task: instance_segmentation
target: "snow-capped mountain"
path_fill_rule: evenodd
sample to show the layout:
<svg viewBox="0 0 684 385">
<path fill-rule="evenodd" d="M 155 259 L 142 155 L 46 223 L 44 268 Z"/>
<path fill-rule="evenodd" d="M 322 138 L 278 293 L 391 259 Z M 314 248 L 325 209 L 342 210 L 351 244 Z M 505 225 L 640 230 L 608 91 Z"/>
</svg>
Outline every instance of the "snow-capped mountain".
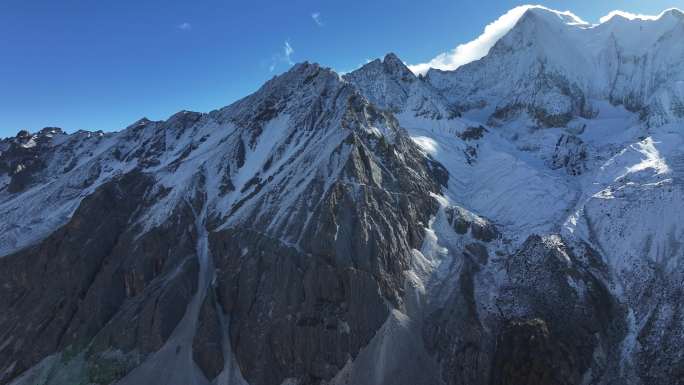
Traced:
<svg viewBox="0 0 684 385">
<path fill-rule="evenodd" d="M 179 112 L 164 122 L 143 119 L 118 132 L 65 132 L 53 127 L 0 140 L 0 349 L 0 384 L 221 384 L 225 385 L 336 384 L 679 384 L 684 370 L 682 287 L 684 276 L 684 183 L 684 13 L 672 9 L 653 19 L 630 19 L 617 15 L 593 26 L 568 13 L 530 6 L 482 58 L 452 70 L 432 70 L 417 76 L 393 53 L 342 76 L 317 64 L 299 63 L 239 102 L 209 113 Z"/>
<path fill-rule="evenodd" d="M 430 83 L 461 110 L 489 107 L 493 112 L 492 118 L 505 119 L 525 109 L 545 126 L 563 126 L 574 116 L 593 117 L 597 109 L 592 100 L 607 100 L 615 105 L 621 105 L 633 112 L 639 112 L 649 125 L 657 126 L 670 122 L 682 122 L 683 112 L 684 70 L 681 65 L 684 53 L 680 38 L 684 32 L 684 12 L 673 9 L 665 12 L 654 20 L 630 20 L 617 15 L 598 25 L 589 25 L 577 18 L 543 8 L 534 7 L 527 10 L 510 31 L 493 46 L 486 57 L 451 71 L 430 70 L 426 75 Z"/>
</svg>

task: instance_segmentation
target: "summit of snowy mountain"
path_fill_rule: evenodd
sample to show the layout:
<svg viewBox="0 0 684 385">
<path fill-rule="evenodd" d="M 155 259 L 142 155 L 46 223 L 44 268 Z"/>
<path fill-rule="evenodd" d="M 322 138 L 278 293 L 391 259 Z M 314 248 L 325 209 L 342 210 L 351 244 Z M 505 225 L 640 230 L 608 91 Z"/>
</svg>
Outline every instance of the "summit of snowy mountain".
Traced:
<svg viewBox="0 0 684 385">
<path fill-rule="evenodd" d="M 678 10 L 669 11 L 654 19 L 629 19 L 622 17 L 613 17 L 597 25 L 590 25 L 575 17 L 542 8 L 533 7 L 526 10 L 507 33 L 497 40 L 485 57 L 460 67 L 453 71 L 429 70 L 426 76 L 429 82 L 462 111 L 488 107 L 496 119 L 525 111 L 547 125 L 565 124 L 572 116 L 590 116 L 596 112 L 596 100 L 606 100 L 615 105 L 623 105 L 628 109 L 639 113 L 651 126 L 680 121 L 683 116 L 681 111 L 684 49 L 678 42 L 684 37 L 684 23 Z"/>
<path fill-rule="evenodd" d="M 552 24 L 555 23 L 559 23 L 567 25 L 583 27 L 590 27 L 591 25 L 571 12 L 565 10 L 564 12 L 537 5 L 538 6 L 527 6 L 519 20 L 518 23 L 525 19 L 534 19 Z"/>
<path fill-rule="evenodd" d="M 377 59 L 346 75 L 343 78 L 358 88 L 362 94 L 368 98 L 371 102 L 382 108 L 387 109 L 395 113 L 409 113 L 416 116 L 427 117 L 434 119 L 445 119 L 455 116 L 448 103 L 430 84 L 413 74 L 407 66 L 394 54 L 390 53 L 385 56 L 383 60 Z"/>
</svg>

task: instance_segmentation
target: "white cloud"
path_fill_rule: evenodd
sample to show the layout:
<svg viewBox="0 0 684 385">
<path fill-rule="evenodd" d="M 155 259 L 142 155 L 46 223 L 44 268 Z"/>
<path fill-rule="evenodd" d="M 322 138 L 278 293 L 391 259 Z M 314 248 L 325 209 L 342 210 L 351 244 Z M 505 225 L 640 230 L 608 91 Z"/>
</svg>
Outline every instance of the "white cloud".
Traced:
<svg viewBox="0 0 684 385">
<path fill-rule="evenodd" d="M 322 20 L 320 12 L 315 12 L 311 14 L 311 17 L 315 24 L 321 27 L 324 25 Z"/>
<path fill-rule="evenodd" d="M 284 57 L 286 62 L 291 65 L 294 64 L 291 59 L 291 57 L 294 52 L 294 50 L 288 41 L 286 40 L 284 43 Z"/>
<path fill-rule="evenodd" d="M 279 63 L 285 63 L 291 66 L 294 64 L 292 57 L 295 51 L 289 41 L 285 40 L 282 53 L 274 54 L 271 59 L 271 62 L 269 66 L 269 71 L 272 72 L 275 70 Z"/>
<path fill-rule="evenodd" d="M 178 29 L 187 31 L 192 29 L 192 25 L 188 22 L 183 22 L 177 26 Z"/>
<path fill-rule="evenodd" d="M 522 5 L 510 10 L 493 22 L 486 26 L 483 33 L 475 39 L 467 43 L 459 45 L 451 51 L 442 53 L 432 59 L 428 62 L 408 66 L 415 74 L 424 74 L 431 68 L 446 70 L 453 70 L 463 65 L 482 58 L 487 54 L 492 46 L 502 37 L 511 30 L 523 14 L 530 8 L 539 8 L 548 10 L 553 12 L 564 19 L 570 24 L 587 24 L 578 17 L 568 11 L 564 12 L 554 11 L 544 7 L 536 5 Z"/>
</svg>

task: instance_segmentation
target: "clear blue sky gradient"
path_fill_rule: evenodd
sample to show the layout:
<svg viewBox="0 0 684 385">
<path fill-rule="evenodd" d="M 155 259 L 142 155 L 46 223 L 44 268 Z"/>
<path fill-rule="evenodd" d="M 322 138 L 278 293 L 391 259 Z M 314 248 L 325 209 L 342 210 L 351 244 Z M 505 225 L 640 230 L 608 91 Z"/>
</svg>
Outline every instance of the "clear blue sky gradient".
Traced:
<svg viewBox="0 0 684 385">
<path fill-rule="evenodd" d="M 241 1 L 209 0 L 182 1 L 166 0 L 143 1 L 139 0 L 0 0 L 0 137 L 13 135 L 20 129 L 36 130 L 46 126 L 59 126 L 70 132 L 80 129 L 117 131 L 141 117 L 161 120 L 180 110 L 209 111 L 226 105 L 254 91 L 265 81 L 289 68 L 290 62 L 313 61 L 340 71 L 347 71 L 391 51 L 408 63 L 424 62 L 478 36 L 486 25 L 510 9 L 525 2 L 501 0 L 381 0 L 313 1 L 263 0 Z M 570 10 L 591 23 L 615 8 L 635 13 L 654 14 L 671 7 L 684 8 L 684 0 L 636 0 L 626 1 L 581 0 L 577 1 L 546 1 L 541 4 L 558 10 Z M 288 61 L 284 47 L 286 40 L 293 49 Z M 316 12 L 320 14 L 319 26 L 310 15 Z"/>
</svg>

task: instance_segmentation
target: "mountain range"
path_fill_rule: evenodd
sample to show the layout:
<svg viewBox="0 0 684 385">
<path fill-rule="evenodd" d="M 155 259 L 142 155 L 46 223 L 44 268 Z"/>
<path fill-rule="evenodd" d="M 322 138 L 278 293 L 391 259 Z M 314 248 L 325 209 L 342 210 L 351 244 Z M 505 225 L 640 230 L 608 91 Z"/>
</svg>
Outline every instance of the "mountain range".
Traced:
<svg viewBox="0 0 684 385">
<path fill-rule="evenodd" d="M 432 69 L 417 75 L 393 53 L 345 74 L 305 61 L 265 83 L 258 91 L 226 107 L 207 113 L 182 111 L 163 121 L 140 120 L 119 132 L 81 131 L 68 134 L 54 127 L 0 139 L 0 385 L 119 384 L 324 385 L 684 384 L 684 14 L 673 8 L 650 20 L 616 15 L 593 26 L 566 12 L 530 6 L 483 57 L 452 70 Z"/>
</svg>

